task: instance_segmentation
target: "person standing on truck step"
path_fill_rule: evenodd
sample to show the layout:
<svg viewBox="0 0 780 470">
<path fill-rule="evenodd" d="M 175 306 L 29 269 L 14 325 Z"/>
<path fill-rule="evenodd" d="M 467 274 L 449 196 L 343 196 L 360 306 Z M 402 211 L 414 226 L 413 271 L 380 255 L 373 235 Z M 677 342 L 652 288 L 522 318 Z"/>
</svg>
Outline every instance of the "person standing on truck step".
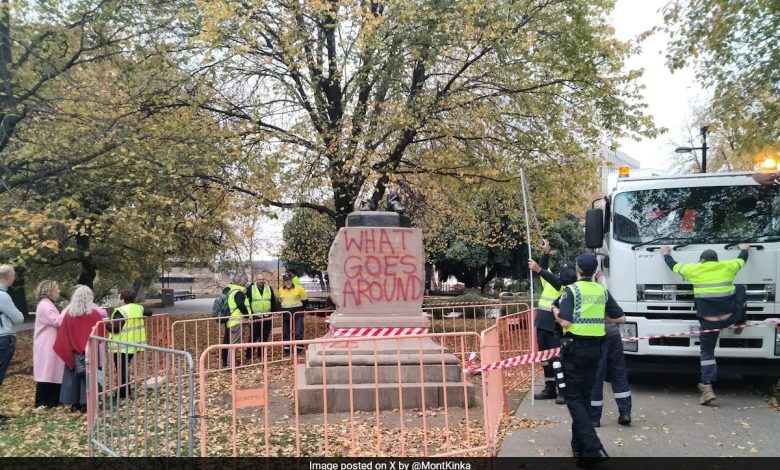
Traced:
<svg viewBox="0 0 780 470">
<path fill-rule="evenodd" d="M 294 275 L 287 271 L 283 276 L 283 284 L 279 289 L 278 295 L 280 302 L 282 311 L 287 312 L 283 314 L 283 341 L 303 340 L 304 332 L 304 321 L 303 312 L 307 298 L 307 292 L 303 287 L 294 284 Z M 293 318 L 295 334 L 293 338 L 291 332 L 291 317 Z M 284 354 L 289 356 L 290 350 L 289 346 L 284 346 Z M 303 351 L 303 346 L 298 346 L 298 352 Z"/>
<path fill-rule="evenodd" d="M 540 280 L 543 290 L 538 302 L 537 311 L 534 323 L 538 348 L 541 351 L 560 347 L 560 334 L 552 310 L 553 304 L 561 294 L 563 287 L 576 281 L 576 274 L 569 268 L 565 268 L 567 279 L 563 279 L 564 272 L 560 272 L 561 276 L 556 276 L 548 269 L 551 247 L 549 241 L 545 239 L 541 245 L 543 253 L 539 263 L 536 263 L 533 259 L 529 260 L 528 265 L 533 272 L 540 275 Z M 555 399 L 557 404 L 565 404 L 564 389 L 558 387 L 561 382 L 557 378 L 552 364 L 556 361 L 560 361 L 558 357 L 554 357 L 549 360 L 541 362 L 544 374 L 545 387 L 541 392 L 534 395 L 535 400 Z"/>
<path fill-rule="evenodd" d="M 250 304 L 245 292 L 245 286 L 248 281 L 248 277 L 244 273 L 233 276 L 231 284 L 227 286 L 228 291 L 227 296 L 228 306 L 230 313 L 226 325 L 223 340 L 223 344 L 237 344 L 241 343 L 242 337 L 242 320 L 250 315 Z M 228 349 L 222 349 L 222 361 L 223 367 L 228 367 Z"/>
<path fill-rule="evenodd" d="M 563 337 L 561 341 L 564 374 L 566 378 L 566 404 L 572 418 L 572 452 L 578 466 L 586 468 L 609 459 L 595 430 L 590 413 L 591 396 L 600 360 L 605 334 L 605 323 L 624 323 L 625 317 L 622 310 L 604 287 L 592 279 L 598 267 L 598 261 L 596 255 L 589 253 L 578 256 L 576 262 L 577 282 L 566 287 L 560 298 L 559 307 L 552 307 L 557 322 L 563 327 Z"/>
<path fill-rule="evenodd" d="M 674 272 L 693 284 L 694 301 L 701 329 L 720 329 L 744 322 L 741 316 L 742 309 L 737 303 L 737 290 L 733 283 L 735 276 L 745 266 L 748 256 L 749 244 L 743 243 L 738 245 L 740 252 L 737 258 L 719 262 L 717 253 L 713 250 L 707 249 L 701 253 L 699 262 L 684 264 L 675 261 L 671 254 L 671 249 L 668 245 L 661 248 L 661 252 L 668 267 Z M 717 365 L 714 353 L 720 332 L 700 333 L 700 354 L 701 382 L 697 385 L 701 395 L 700 404 L 707 405 L 716 399 L 712 385 L 717 379 Z"/>
<path fill-rule="evenodd" d="M 250 342 L 254 343 L 259 342 L 267 343 L 272 327 L 272 318 L 271 313 L 276 302 L 275 296 L 273 290 L 263 274 L 257 274 L 254 282 L 248 285 L 246 289 L 246 294 L 249 300 L 252 320 L 251 327 L 251 335 Z M 255 348 L 259 359 L 262 359 L 262 352 L 265 348 Z M 248 360 L 251 354 L 251 350 L 247 350 L 246 355 Z"/>
</svg>

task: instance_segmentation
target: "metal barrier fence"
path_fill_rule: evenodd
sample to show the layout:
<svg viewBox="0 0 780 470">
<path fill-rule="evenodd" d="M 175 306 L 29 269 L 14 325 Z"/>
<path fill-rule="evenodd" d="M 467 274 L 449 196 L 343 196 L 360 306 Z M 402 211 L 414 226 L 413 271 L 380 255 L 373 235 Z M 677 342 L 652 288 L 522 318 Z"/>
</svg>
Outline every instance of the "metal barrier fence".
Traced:
<svg viewBox="0 0 780 470">
<path fill-rule="evenodd" d="M 486 385 L 485 376 L 465 375 L 462 368 L 472 352 L 468 345 L 480 343 L 478 333 L 463 332 L 389 338 L 331 338 L 294 342 L 268 342 L 267 347 L 292 347 L 292 361 L 272 363 L 265 359 L 254 367 L 239 368 L 235 362 L 252 344 L 212 345 L 200 357 L 199 404 L 201 456 L 231 455 L 236 456 L 400 456 L 487 455 L 490 446 L 485 433 L 484 408 L 479 402 Z M 210 371 L 207 366 L 211 356 L 220 356 L 223 350 L 229 351 L 232 367 L 223 371 Z M 305 363 L 298 364 L 303 355 L 294 346 L 306 346 Z"/>
<path fill-rule="evenodd" d="M 186 352 L 145 344 L 123 342 L 107 337 L 106 325 L 115 321 L 107 321 L 96 324 L 88 343 L 86 356 L 87 410 L 87 431 L 90 456 L 100 453 L 111 456 L 191 456 L 193 452 L 195 415 L 194 398 L 194 371 L 192 357 Z M 163 341 L 163 336 L 155 336 L 156 327 L 165 324 L 164 317 L 144 317 L 144 323 L 149 329 L 147 337 L 152 342 Z"/>
<path fill-rule="evenodd" d="M 511 303 L 494 303 L 468 304 L 436 305 L 423 308 L 423 313 L 431 319 L 431 332 L 436 333 L 467 331 L 480 332 L 495 324 L 498 319 L 528 309 L 528 304 L 523 302 L 515 302 Z"/>
<path fill-rule="evenodd" d="M 533 325 L 535 316 L 535 310 L 527 310 L 519 312 L 498 319 L 496 325 L 499 336 L 500 348 L 500 355 L 499 360 L 513 357 L 537 351 Z M 504 385 L 507 392 L 521 388 L 534 378 L 535 366 L 533 363 L 504 370 Z"/>
<path fill-rule="evenodd" d="M 223 344 L 225 325 L 210 317 L 172 321 L 167 314 L 144 318 L 148 345 L 122 343 L 108 338 L 107 327 L 122 320 L 106 320 L 95 326 L 88 350 L 88 438 L 91 454 L 160 456 L 190 455 L 199 442 L 193 437 L 194 399 L 201 408 L 201 455 L 396 455 L 421 456 L 489 453 L 496 440 L 502 412 L 507 405 L 506 392 L 527 382 L 533 371 L 532 366 L 464 376 L 461 369 L 471 353 L 479 353 L 483 363 L 531 352 L 532 314 L 525 303 L 430 306 L 423 309 L 433 318 L 431 334 L 411 337 L 373 338 L 320 338 L 327 333 L 329 310 L 296 312 L 305 317 L 305 342 L 282 341 L 282 317 L 290 312 L 274 312 L 271 320 L 272 330 L 267 344 L 251 343 L 251 328 L 263 319 L 247 319 L 241 324 L 242 344 Z M 320 386 L 306 386 L 302 371 L 312 359 L 294 346 L 317 345 L 318 349 L 364 345 L 361 355 L 347 347 L 346 364 L 329 363 L 330 355 L 308 371 L 321 377 Z M 390 395 L 397 396 L 394 411 L 366 410 L 362 403 L 388 396 L 386 380 L 379 382 L 381 374 L 398 374 Z M 435 351 L 426 350 L 426 363 L 407 363 L 408 353 L 420 352 L 424 340 L 439 345 Z M 323 389 L 336 379 L 344 389 L 338 401 Z M 431 371 L 449 383 L 431 396 L 435 375 Z M 498 309 L 498 318 L 485 318 L 485 307 Z M 459 318 L 438 318 L 445 311 L 460 311 Z M 324 412 L 312 413 L 312 400 L 320 402 Z M 409 341 L 420 341 L 419 351 L 409 350 Z M 194 374 L 199 374 L 200 388 L 193 389 Z M 194 369 L 191 357 L 200 357 L 199 367 Z M 475 331 L 457 331 L 471 328 L 484 331 L 481 338 Z M 285 345 L 291 348 L 290 356 L 284 354 Z"/>
<path fill-rule="evenodd" d="M 225 343 L 226 322 L 210 317 L 178 320 L 171 323 L 170 328 L 171 348 L 188 352 L 194 357 L 200 357 L 209 346 Z M 269 317 L 243 318 L 240 324 L 241 343 L 260 343 L 262 339 L 261 328 L 270 328 L 269 342 L 282 342 L 284 317 L 291 318 L 291 312 L 287 311 L 269 312 Z M 332 310 L 297 311 L 292 317 L 294 321 L 290 324 L 290 333 L 294 333 L 294 322 L 301 316 L 304 320 L 304 339 L 314 339 L 325 335 L 328 330 L 326 319 Z M 289 361 L 289 357 L 285 356 L 282 347 L 258 345 L 246 350 L 243 356 L 236 358 L 237 367 L 246 367 L 261 362 L 265 350 L 269 356 L 269 362 Z M 210 371 L 228 368 L 227 357 L 211 357 L 206 368 Z"/>
<path fill-rule="evenodd" d="M 491 446 L 489 455 L 496 455 L 496 446 L 503 414 L 508 411 L 508 406 L 504 381 L 504 370 L 487 370 L 482 372 L 482 379 L 485 385 L 483 392 L 483 397 L 485 421 L 485 431 L 487 439 Z M 502 344 L 500 340 L 500 330 L 497 324 L 481 332 L 481 362 L 487 364 L 502 360 Z"/>
</svg>

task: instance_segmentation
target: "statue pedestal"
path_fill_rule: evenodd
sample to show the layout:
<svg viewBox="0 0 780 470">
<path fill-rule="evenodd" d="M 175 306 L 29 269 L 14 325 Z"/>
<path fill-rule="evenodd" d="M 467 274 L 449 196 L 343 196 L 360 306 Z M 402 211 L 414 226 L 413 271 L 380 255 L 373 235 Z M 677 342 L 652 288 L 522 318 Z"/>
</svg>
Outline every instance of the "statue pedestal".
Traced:
<svg viewBox="0 0 780 470">
<path fill-rule="evenodd" d="M 299 409 L 301 413 L 320 413 L 324 411 L 326 401 L 328 412 L 336 412 L 389 410 L 401 408 L 408 409 L 434 408 L 444 407 L 446 395 L 446 406 L 473 406 L 475 393 L 472 385 L 464 381 L 461 366 L 456 357 L 430 338 L 399 338 L 393 339 L 361 340 L 357 341 L 345 338 L 343 342 L 324 344 L 313 344 L 308 347 L 305 364 L 298 364 L 297 371 Z"/>
<path fill-rule="evenodd" d="M 457 358 L 431 338 L 411 338 L 395 336 L 390 339 L 356 340 L 345 337 L 337 343 L 313 344 L 307 349 L 306 363 L 298 365 L 296 370 L 300 413 L 331 412 L 389 410 L 400 408 L 436 408 L 446 406 L 463 406 L 474 401 L 473 387 L 465 380 Z M 330 249 L 328 272 L 332 298 L 337 310 L 330 318 L 330 329 L 379 328 L 430 328 L 430 320 L 422 314 L 425 272 L 422 231 L 409 227 L 409 218 L 393 212 L 356 212 L 349 215 L 346 226 L 339 230 Z"/>
<path fill-rule="evenodd" d="M 346 314 L 336 312 L 329 317 L 329 324 L 331 329 L 354 328 L 430 328 L 430 319 L 422 315 L 422 313 L 412 315 L 387 313 L 380 316 L 365 314 L 366 315 Z"/>
</svg>

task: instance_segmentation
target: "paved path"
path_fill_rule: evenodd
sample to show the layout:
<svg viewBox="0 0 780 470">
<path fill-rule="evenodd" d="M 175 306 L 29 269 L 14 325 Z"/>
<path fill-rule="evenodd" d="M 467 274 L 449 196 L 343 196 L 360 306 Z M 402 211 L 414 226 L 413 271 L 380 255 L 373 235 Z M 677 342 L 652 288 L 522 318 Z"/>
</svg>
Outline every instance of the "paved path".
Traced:
<svg viewBox="0 0 780 470">
<path fill-rule="evenodd" d="M 617 424 L 617 412 L 609 384 L 605 384 L 605 414 L 597 431 L 608 454 L 617 457 L 639 456 L 656 457 L 681 456 L 701 457 L 708 456 L 780 456 L 780 413 L 772 408 L 749 386 L 736 379 L 721 382 L 716 386 L 717 406 L 702 406 L 698 404 L 698 392 L 695 387 L 695 378 L 676 378 L 657 374 L 638 377 L 631 385 L 633 397 L 633 422 L 629 428 Z M 532 408 L 529 396 L 518 408 L 515 416 L 536 420 L 551 419 L 550 424 L 527 430 L 518 430 L 506 437 L 500 450 L 499 456 L 571 456 L 570 443 L 570 418 L 566 406 L 555 405 L 553 401 L 537 401 Z"/>
<path fill-rule="evenodd" d="M 214 300 L 214 298 L 200 298 L 198 299 L 191 299 L 179 301 L 176 301 L 173 307 L 156 308 L 152 308 L 154 313 L 186 314 L 191 313 L 211 313 Z M 35 325 L 35 318 L 33 314 L 31 319 L 23 324 L 15 325 L 15 331 L 18 332 L 30 330 L 33 330 Z"/>
<path fill-rule="evenodd" d="M 154 308 L 152 309 L 154 313 L 167 313 L 172 314 L 195 313 L 211 313 L 214 300 L 214 298 L 199 298 L 197 299 L 190 299 L 178 301 L 175 302 L 173 307 L 166 307 Z"/>
</svg>

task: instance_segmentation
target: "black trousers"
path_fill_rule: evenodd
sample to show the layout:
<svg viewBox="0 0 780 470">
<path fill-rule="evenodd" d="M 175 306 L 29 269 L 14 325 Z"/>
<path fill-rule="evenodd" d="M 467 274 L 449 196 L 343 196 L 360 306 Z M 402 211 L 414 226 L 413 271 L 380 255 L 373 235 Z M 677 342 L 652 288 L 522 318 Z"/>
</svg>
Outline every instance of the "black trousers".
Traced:
<svg viewBox="0 0 780 470">
<path fill-rule="evenodd" d="M 59 399 L 61 390 L 61 384 L 57 383 L 40 382 L 36 382 L 35 403 L 36 408 L 41 406 L 46 407 L 56 407 L 60 405 Z"/>
<path fill-rule="evenodd" d="M 592 422 L 590 411 L 591 395 L 600 361 L 603 338 L 584 339 L 576 338 L 571 344 L 562 346 L 564 372 L 566 379 L 566 403 L 572 419 L 572 439 L 571 444 L 574 451 L 581 452 L 584 457 L 593 457 L 598 456 L 602 446 Z M 564 338 L 561 342 L 566 343 L 569 338 Z"/>
<path fill-rule="evenodd" d="M 268 342 L 269 337 L 272 330 L 272 318 L 267 316 L 264 320 L 259 320 L 260 317 L 253 319 L 251 326 L 250 337 L 250 342 L 255 343 L 264 342 L 262 343 Z M 263 346 L 262 347 L 254 348 L 257 354 L 259 359 L 262 359 L 262 355 L 264 350 Z M 251 354 L 251 351 L 247 350 L 246 355 L 248 358 Z"/>
<path fill-rule="evenodd" d="M 134 353 L 124 354 L 126 353 L 114 353 L 114 363 L 116 367 L 117 374 L 119 381 L 119 386 L 118 397 L 123 398 L 130 394 L 129 393 L 128 377 L 129 365 L 134 356 Z"/>
<path fill-rule="evenodd" d="M 560 347 L 560 337 L 558 333 L 540 328 L 536 328 L 536 334 L 538 349 L 541 351 Z M 553 358 L 548 361 L 542 361 L 541 364 L 544 372 L 545 386 L 553 387 L 555 381 L 555 374 L 552 365 Z"/>
<path fill-rule="evenodd" d="M 16 336 L 12 334 L 0 336 L 0 385 L 2 385 L 8 369 L 16 349 Z"/>
</svg>

